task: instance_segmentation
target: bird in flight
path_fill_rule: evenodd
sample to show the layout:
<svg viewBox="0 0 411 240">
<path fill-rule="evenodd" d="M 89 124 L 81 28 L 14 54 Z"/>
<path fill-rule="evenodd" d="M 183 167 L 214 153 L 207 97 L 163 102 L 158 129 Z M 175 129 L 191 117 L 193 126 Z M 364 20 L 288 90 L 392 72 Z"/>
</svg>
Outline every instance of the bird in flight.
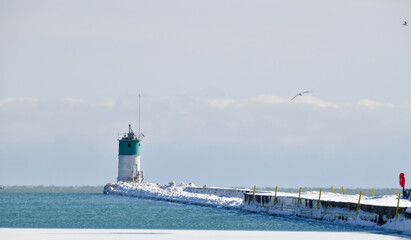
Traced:
<svg viewBox="0 0 411 240">
<path fill-rule="evenodd" d="M 406 26 L 408 26 L 407 21 L 404 21 L 403 25 Z"/>
<path fill-rule="evenodd" d="M 294 100 L 296 97 L 301 96 L 302 96 L 307 93 L 312 93 L 312 91 L 304 91 L 302 92 L 301 92 L 295 95 L 290 101 Z"/>
</svg>

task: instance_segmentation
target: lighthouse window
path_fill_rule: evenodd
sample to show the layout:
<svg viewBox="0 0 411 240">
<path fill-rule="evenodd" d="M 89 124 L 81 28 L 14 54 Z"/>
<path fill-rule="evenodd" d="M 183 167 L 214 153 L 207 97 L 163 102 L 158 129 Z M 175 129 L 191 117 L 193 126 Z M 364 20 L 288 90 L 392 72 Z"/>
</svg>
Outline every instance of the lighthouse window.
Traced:
<svg viewBox="0 0 411 240">
<path fill-rule="evenodd" d="M 131 144 L 129 143 L 128 142 L 128 147 L 131 148 Z"/>
</svg>

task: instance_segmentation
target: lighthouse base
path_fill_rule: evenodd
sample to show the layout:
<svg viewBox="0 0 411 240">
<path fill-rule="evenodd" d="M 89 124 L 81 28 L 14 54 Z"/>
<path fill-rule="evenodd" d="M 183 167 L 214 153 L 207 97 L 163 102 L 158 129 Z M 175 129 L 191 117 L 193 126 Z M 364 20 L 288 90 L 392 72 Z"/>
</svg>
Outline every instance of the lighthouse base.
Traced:
<svg viewBox="0 0 411 240">
<path fill-rule="evenodd" d="M 117 181 L 120 182 L 134 182 L 139 183 L 143 182 L 144 179 L 144 175 L 143 171 L 138 171 L 136 174 L 136 176 L 130 177 L 117 178 Z"/>
<path fill-rule="evenodd" d="M 143 171 L 140 171 L 140 156 L 138 155 L 119 155 L 119 159 L 118 176 L 117 181 L 128 182 L 135 182 L 140 183 L 142 182 L 144 178 Z"/>
</svg>

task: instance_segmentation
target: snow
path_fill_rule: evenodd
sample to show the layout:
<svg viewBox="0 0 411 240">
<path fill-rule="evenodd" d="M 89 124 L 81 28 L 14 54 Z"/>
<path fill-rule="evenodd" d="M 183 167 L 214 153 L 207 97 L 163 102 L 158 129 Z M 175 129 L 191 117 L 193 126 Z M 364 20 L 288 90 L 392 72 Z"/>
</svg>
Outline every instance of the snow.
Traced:
<svg viewBox="0 0 411 240">
<path fill-rule="evenodd" d="M 211 239 L 215 240 L 240 239 L 283 239 L 294 240 L 305 239 L 326 240 L 330 239 L 337 240 L 371 239 L 376 240 L 391 240 L 408 239 L 403 236 L 395 235 L 387 235 L 361 232 L 328 232 L 270 231 L 226 231 L 204 230 L 169 230 L 135 229 L 38 229 L 16 228 L 0 228 L 0 239 L 27 240 L 53 240 L 57 239 L 64 240 L 110 240 L 114 239 L 119 240 L 137 240 L 141 239 L 148 240 L 188 240 L 196 239 L 200 240 Z"/>
<path fill-rule="evenodd" d="M 364 204 L 380 206 L 390 206 L 397 207 L 398 195 L 393 195 L 388 195 L 375 197 L 371 197 L 362 195 L 360 203 Z M 359 194 L 352 195 L 346 194 L 335 193 L 327 192 L 321 192 L 321 201 L 326 201 L 327 200 L 337 202 L 345 202 L 358 203 L 359 198 Z M 318 200 L 319 195 L 319 191 L 311 191 L 307 192 L 301 192 L 301 198 Z M 407 199 L 400 199 L 399 207 L 404 207 L 411 208 L 411 201 Z M 298 193 L 284 193 L 278 192 L 276 196 L 285 196 L 298 197 Z M 264 194 L 273 196 L 275 194 L 272 192 L 268 192 Z"/>
<path fill-rule="evenodd" d="M 220 196 L 208 194 L 194 193 L 184 191 L 185 188 L 194 185 L 186 184 L 175 185 L 173 184 L 166 185 L 162 185 L 151 183 L 142 183 L 138 184 L 126 182 L 123 182 L 118 186 L 114 188 L 113 187 L 109 194 L 115 194 L 147 198 L 154 199 L 177 202 L 203 205 L 220 207 L 239 208 L 242 202 L 242 198 Z"/>
</svg>

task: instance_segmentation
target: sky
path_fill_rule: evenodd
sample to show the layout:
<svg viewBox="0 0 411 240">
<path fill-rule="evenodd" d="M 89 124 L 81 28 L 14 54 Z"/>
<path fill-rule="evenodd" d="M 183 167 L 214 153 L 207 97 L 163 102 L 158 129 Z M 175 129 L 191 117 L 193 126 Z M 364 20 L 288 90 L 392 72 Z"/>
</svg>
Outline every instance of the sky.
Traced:
<svg viewBox="0 0 411 240">
<path fill-rule="evenodd" d="M 141 148 L 141 165 L 146 181 L 164 184 L 170 182 L 192 182 L 199 186 L 322 187 L 399 187 L 398 175 L 402 172 L 411 177 L 411 26 L 403 26 L 404 21 L 411 21 L 411 2 L 404 0 L 329 0 L 253 1 L 233 0 L 199 1 L 138 1 L 72 0 L 32 1 L 0 0 L 0 185 L 102 185 L 117 180 L 118 137 L 128 130 L 128 124 L 138 131 L 138 95 L 141 94 L 141 129 L 145 136 Z M 290 101 L 297 93 L 307 90 L 314 91 Z"/>
</svg>

